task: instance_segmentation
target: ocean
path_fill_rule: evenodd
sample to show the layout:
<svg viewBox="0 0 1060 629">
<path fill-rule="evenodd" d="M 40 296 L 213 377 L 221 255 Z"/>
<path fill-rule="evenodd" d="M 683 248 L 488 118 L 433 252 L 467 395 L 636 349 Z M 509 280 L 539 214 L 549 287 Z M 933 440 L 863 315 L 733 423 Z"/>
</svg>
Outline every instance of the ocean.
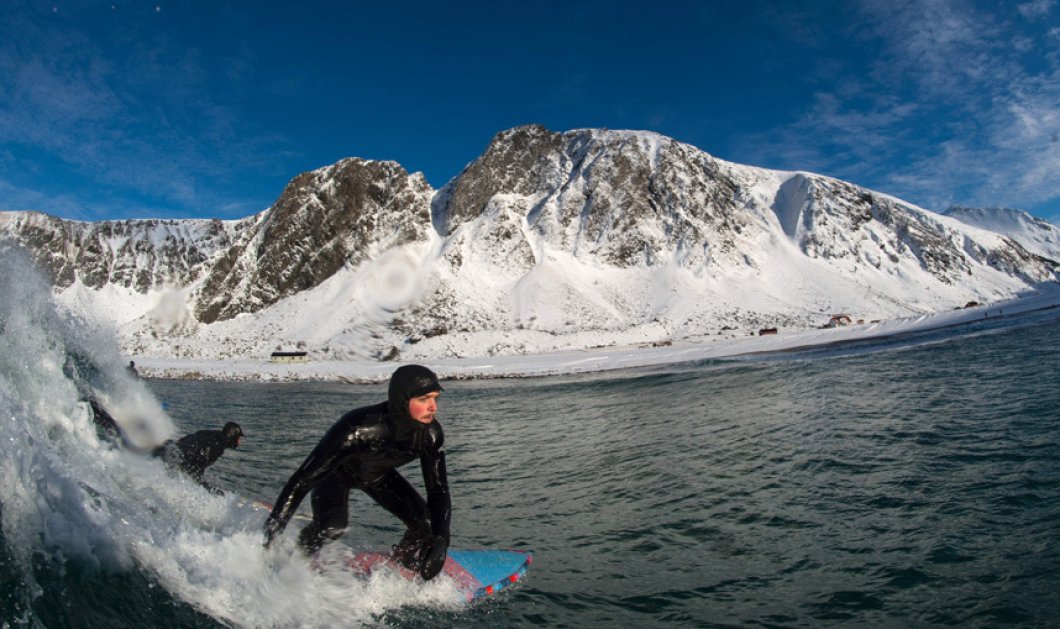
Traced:
<svg viewBox="0 0 1060 629">
<path fill-rule="evenodd" d="M 446 382 L 438 416 L 445 429 L 453 509 L 453 547 L 531 549 L 536 557 L 525 581 L 478 605 L 453 603 L 444 584 L 412 584 L 395 577 L 364 580 L 312 571 L 293 548 L 293 533 L 268 554 L 260 547 L 263 512 L 241 505 L 240 496 L 271 501 L 326 428 L 345 410 L 385 399 L 384 386 L 310 383 L 270 384 L 152 380 L 131 385 L 122 400 L 159 400 L 168 412 L 146 420 L 145 431 L 174 428 L 179 435 L 236 421 L 245 429 L 244 443 L 211 468 L 207 477 L 229 494 L 212 495 L 148 458 L 99 442 L 60 362 L 71 345 L 93 349 L 62 320 L 6 322 L 5 340 L 36 356 L 0 360 L 3 466 L 0 627 L 74 627 L 373 626 L 384 627 L 789 627 L 1060 627 L 1060 312 L 1053 310 L 906 336 L 770 355 L 595 375 Z M 351 528 L 339 547 L 387 547 L 402 533 L 394 521 L 362 495 L 351 500 Z M 413 485 L 422 485 L 417 465 L 403 468 Z M 111 357 L 109 382 L 118 388 L 118 358 Z"/>
</svg>

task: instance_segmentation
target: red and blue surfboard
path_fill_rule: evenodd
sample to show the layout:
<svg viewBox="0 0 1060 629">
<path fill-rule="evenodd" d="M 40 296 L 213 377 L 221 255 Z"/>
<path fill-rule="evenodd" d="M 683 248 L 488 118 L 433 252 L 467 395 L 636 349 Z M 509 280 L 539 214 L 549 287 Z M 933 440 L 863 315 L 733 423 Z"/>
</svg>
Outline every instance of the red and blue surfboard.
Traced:
<svg viewBox="0 0 1060 629">
<path fill-rule="evenodd" d="M 490 596 L 516 583 L 524 577 L 532 560 L 531 551 L 476 549 L 466 550 L 450 549 L 441 573 L 451 578 L 468 602 Z M 347 567 L 357 573 L 369 575 L 375 569 L 386 566 L 411 580 L 419 577 L 415 573 L 391 561 L 391 553 L 387 551 L 361 551 L 352 553 L 343 559 Z M 267 511 L 272 511 L 272 504 L 259 500 L 247 500 L 242 504 L 249 504 L 252 508 Z M 307 514 L 297 513 L 294 519 L 307 521 L 312 520 Z"/>
<path fill-rule="evenodd" d="M 468 602 L 491 596 L 516 583 L 524 577 L 533 559 L 531 551 L 478 549 L 468 550 L 449 550 L 441 574 L 451 577 Z M 356 572 L 367 574 L 384 565 L 396 570 L 408 578 L 417 578 L 414 573 L 390 561 L 390 553 L 379 551 L 365 551 L 355 553 L 346 560 L 347 565 Z"/>
</svg>

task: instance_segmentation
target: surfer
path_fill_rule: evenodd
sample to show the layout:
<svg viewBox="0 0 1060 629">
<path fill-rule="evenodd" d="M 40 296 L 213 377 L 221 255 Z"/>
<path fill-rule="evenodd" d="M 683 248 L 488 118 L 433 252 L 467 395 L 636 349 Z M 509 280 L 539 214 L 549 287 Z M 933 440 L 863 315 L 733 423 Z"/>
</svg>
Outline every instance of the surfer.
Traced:
<svg viewBox="0 0 1060 629">
<path fill-rule="evenodd" d="M 152 454 L 161 458 L 167 465 L 181 470 L 201 485 L 215 493 L 222 493 L 218 489 L 210 485 L 205 479 L 205 472 L 208 467 L 217 461 L 227 448 L 237 448 L 243 435 L 240 425 L 234 422 L 227 422 L 221 430 L 201 430 L 175 441 L 171 440 L 165 442 L 156 448 Z"/>
<path fill-rule="evenodd" d="M 359 489 L 400 520 L 408 528 L 393 551 L 393 558 L 428 581 L 438 574 L 444 564 L 450 540 L 451 505 L 445 461 L 443 429 L 435 418 L 438 397 L 442 391 L 436 375 L 428 367 L 407 365 L 397 369 L 390 377 L 387 402 L 348 411 L 332 426 L 284 486 L 264 527 L 266 548 L 282 532 L 306 495 L 311 491 L 312 521 L 299 534 L 299 543 L 306 554 L 314 554 L 327 542 L 340 538 L 348 527 L 350 489 Z M 427 495 L 426 501 L 395 468 L 419 458 Z"/>
</svg>

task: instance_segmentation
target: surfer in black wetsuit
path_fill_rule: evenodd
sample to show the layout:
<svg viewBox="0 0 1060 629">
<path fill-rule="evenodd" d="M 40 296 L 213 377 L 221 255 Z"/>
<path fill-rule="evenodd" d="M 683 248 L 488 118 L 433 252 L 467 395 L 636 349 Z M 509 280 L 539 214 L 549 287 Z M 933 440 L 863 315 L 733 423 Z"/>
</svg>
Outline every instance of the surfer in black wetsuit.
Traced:
<svg viewBox="0 0 1060 629">
<path fill-rule="evenodd" d="M 350 489 L 359 489 L 403 522 L 408 529 L 394 549 L 394 558 L 403 565 L 418 572 L 426 581 L 436 576 L 444 564 L 450 540 L 451 505 L 445 461 L 443 429 L 435 417 L 438 397 L 442 389 L 435 374 L 424 366 L 408 365 L 396 370 L 390 379 L 387 402 L 348 411 L 334 424 L 284 486 L 265 525 L 265 547 L 283 531 L 299 504 L 310 491 L 313 520 L 300 534 L 298 542 L 307 554 L 315 554 L 326 542 L 340 538 L 348 527 Z M 419 458 L 427 495 L 426 501 L 395 468 Z"/>
<path fill-rule="evenodd" d="M 162 458 L 167 465 L 178 468 L 190 476 L 201 485 L 216 493 L 221 493 L 205 481 L 205 470 L 219 459 L 227 448 L 237 448 L 244 433 L 238 423 L 229 422 L 220 430 L 202 430 L 186 436 L 176 441 L 168 441 L 157 447 L 153 454 Z"/>
</svg>

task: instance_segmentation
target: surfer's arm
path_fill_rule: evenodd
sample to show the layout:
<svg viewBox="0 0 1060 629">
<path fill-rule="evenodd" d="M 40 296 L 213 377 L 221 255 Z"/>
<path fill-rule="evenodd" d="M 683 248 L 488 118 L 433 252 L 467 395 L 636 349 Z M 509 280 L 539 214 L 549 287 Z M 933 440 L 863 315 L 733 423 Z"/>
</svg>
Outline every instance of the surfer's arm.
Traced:
<svg viewBox="0 0 1060 629">
<path fill-rule="evenodd" d="M 336 468 L 351 444 L 351 437 L 341 422 L 333 426 L 290 478 L 282 490 L 265 524 L 265 547 L 269 546 L 275 536 L 283 531 L 307 493 Z"/>
<path fill-rule="evenodd" d="M 448 545 L 450 538 L 451 503 L 445 459 L 444 436 L 439 426 L 437 431 L 431 431 L 432 442 L 421 458 L 421 463 L 433 535 L 443 537 Z"/>
<path fill-rule="evenodd" d="M 445 459 L 444 438 L 440 425 L 434 424 L 430 433 L 430 442 L 421 457 L 421 464 L 427 496 L 427 503 L 430 516 L 433 539 L 423 559 L 419 572 L 423 580 L 431 580 L 441 571 L 445 564 L 450 538 L 451 503 L 448 485 Z"/>
</svg>

